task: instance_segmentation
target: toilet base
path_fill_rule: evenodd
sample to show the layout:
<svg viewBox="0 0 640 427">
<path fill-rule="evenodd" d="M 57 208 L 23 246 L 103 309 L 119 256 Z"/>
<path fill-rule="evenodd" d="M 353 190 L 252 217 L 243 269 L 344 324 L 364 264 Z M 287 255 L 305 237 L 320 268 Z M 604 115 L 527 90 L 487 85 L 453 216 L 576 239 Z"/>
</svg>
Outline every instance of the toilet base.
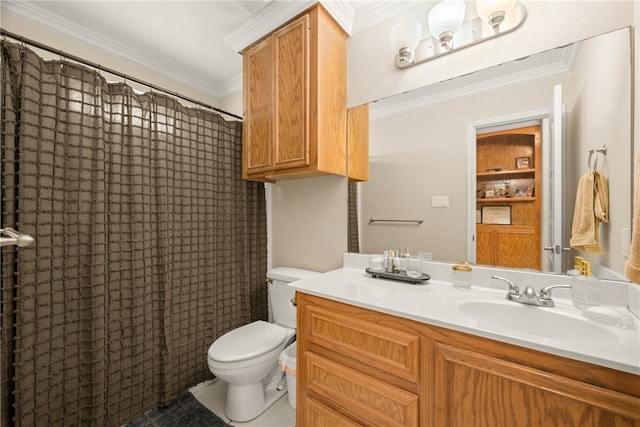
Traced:
<svg viewBox="0 0 640 427">
<path fill-rule="evenodd" d="M 280 398 L 287 393 L 286 379 L 283 377 L 277 387 L 270 388 L 265 391 L 265 385 L 261 382 L 256 384 L 246 385 L 237 385 L 227 384 L 227 391 L 225 412 L 227 417 L 232 421 L 241 422 L 247 422 L 257 417 L 261 414 Z"/>
</svg>

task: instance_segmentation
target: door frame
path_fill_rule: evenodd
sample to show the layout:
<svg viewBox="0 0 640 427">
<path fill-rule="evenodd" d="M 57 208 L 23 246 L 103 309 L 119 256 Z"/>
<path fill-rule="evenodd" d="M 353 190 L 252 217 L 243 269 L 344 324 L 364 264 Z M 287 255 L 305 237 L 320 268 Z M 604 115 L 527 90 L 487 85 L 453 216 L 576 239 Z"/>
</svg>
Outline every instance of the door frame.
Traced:
<svg viewBox="0 0 640 427">
<path fill-rule="evenodd" d="M 538 125 L 542 126 L 543 119 L 552 119 L 552 109 L 548 108 L 533 110 L 507 115 L 492 117 L 467 123 L 467 236 L 466 261 L 476 263 L 476 172 L 476 139 L 478 134 L 530 126 Z M 542 215 L 544 216 L 544 207 Z"/>
</svg>

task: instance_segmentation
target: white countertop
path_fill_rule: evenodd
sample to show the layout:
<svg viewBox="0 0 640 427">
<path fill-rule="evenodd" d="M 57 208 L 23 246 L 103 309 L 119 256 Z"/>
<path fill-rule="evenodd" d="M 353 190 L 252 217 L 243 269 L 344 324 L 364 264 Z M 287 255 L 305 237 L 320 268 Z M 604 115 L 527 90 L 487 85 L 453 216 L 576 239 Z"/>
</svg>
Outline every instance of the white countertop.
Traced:
<svg viewBox="0 0 640 427">
<path fill-rule="evenodd" d="M 432 279 L 422 284 L 411 284 L 399 281 L 373 278 L 361 268 L 350 268 L 346 267 L 289 284 L 290 287 L 298 291 L 353 305 L 378 311 L 417 321 L 549 353 L 595 364 L 634 374 L 640 375 L 640 331 L 637 318 L 633 329 L 604 326 L 598 323 L 595 328 L 606 328 L 607 340 L 587 340 L 580 336 L 577 340 L 557 339 L 551 332 L 546 336 L 514 332 L 509 328 L 477 320 L 452 308 L 451 302 L 459 298 L 468 298 L 474 292 L 502 300 L 506 295 L 506 289 L 494 289 L 475 285 L 469 290 L 456 289 L 446 280 L 435 280 L 436 276 L 432 274 Z M 553 294 L 556 307 L 542 310 L 557 310 L 571 316 L 581 316 L 581 312 L 573 306 L 570 299 L 558 298 Z M 535 310 L 543 309 L 538 307 L 530 307 Z M 560 323 L 557 328 L 564 327 Z M 536 328 L 535 324 L 530 328 Z"/>
</svg>

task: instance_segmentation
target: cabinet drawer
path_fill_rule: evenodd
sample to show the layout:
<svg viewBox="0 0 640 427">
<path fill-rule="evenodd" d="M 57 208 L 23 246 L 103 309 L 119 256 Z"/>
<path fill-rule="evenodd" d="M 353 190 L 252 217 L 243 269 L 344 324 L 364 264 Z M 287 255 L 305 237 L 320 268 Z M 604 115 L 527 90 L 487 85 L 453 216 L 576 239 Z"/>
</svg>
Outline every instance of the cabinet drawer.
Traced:
<svg viewBox="0 0 640 427">
<path fill-rule="evenodd" d="M 308 305 L 306 320 L 308 322 L 305 329 L 309 332 L 308 342 L 328 349 L 340 355 L 348 357 L 378 370 L 409 381 L 414 384 L 418 383 L 420 350 L 419 341 L 419 336 L 375 323 L 360 319 L 353 315 L 343 315 L 331 312 L 321 306 Z"/>
<path fill-rule="evenodd" d="M 370 426 L 418 426 L 418 396 L 373 378 L 313 353 L 308 352 L 303 355 L 305 372 L 307 372 L 307 386 L 305 392 L 311 395 L 316 394 L 335 404 L 340 413 L 350 414 L 365 425 Z"/>
<path fill-rule="evenodd" d="M 312 398 L 307 398 L 303 404 L 304 412 L 303 416 L 304 422 L 303 426 L 324 427 L 364 427 L 364 426 L 349 419 L 325 405 Z"/>
</svg>

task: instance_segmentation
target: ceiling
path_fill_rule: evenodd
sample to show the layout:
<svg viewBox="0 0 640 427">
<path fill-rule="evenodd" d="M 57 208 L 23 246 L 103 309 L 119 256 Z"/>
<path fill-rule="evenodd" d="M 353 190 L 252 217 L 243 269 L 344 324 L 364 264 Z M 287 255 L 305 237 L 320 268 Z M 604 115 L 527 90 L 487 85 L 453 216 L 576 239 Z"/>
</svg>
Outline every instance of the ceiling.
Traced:
<svg viewBox="0 0 640 427">
<path fill-rule="evenodd" d="M 270 31 L 269 27 L 281 23 L 298 13 L 312 3 L 301 0 L 234 0 L 164 1 L 143 0 L 133 1 L 47 1 L 3 0 L 0 4 L 1 13 L 13 15 L 112 55 L 118 56 L 149 69 L 155 73 L 206 93 L 218 99 L 222 99 L 241 90 L 242 56 L 237 52 L 253 40 L 246 41 L 260 30 L 264 35 Z M 326 0 L 332 4 L 340 3 L 350 17 L 351 35 L 416 5 L 417 1 L 402 1 Z M 266 25 L 264 31 L 257 28 Z"/>
</svg>

